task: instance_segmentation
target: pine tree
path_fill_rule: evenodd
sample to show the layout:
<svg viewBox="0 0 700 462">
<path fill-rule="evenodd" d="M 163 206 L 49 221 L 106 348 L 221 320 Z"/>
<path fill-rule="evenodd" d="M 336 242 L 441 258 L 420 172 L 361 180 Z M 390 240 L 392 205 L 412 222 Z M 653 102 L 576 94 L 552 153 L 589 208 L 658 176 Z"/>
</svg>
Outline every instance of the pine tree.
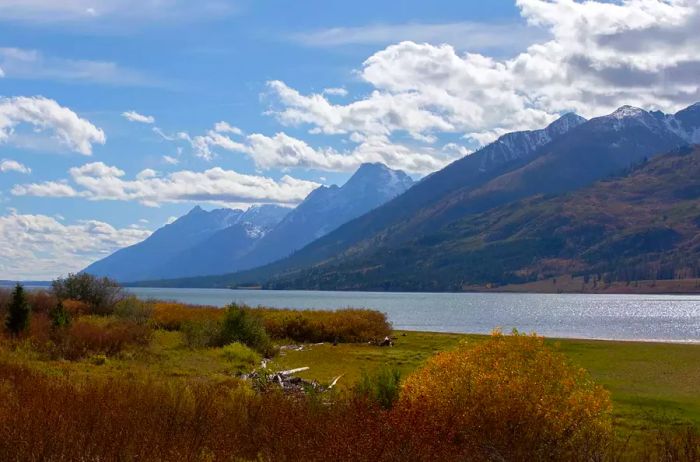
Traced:
<svg viewBox="0 0 700 462">
<path fill-rule="evenodd" d="M 12 293 L 12 300 L 9 307 L 7 320 L 6 321 L 6 326 L 9 331 L 14 334 L 18 334 L 24 331 L 28 328 L 29 324 L 30 309 L 28 304 L 23 286 L 18 283 Z"/>
</svg>

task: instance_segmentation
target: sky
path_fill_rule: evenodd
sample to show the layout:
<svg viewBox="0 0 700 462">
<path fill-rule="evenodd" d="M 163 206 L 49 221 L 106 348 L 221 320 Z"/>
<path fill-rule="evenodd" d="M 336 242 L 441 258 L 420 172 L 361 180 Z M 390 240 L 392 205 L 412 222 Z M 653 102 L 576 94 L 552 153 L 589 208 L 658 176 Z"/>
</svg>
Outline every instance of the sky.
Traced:
<svg viewBox="0 0 700 462">
<path fill-rule="evenodd" d="M 199 203 L 207 209 L 271 203 L 292 207 L 320 184 L 342 184 L 363 162 L 381 162 L 419 179 L 511 131 L 541 128 L 571 110 L 587 117 L 606 114 L 624 104 L 673 112 L 700 100 L 700 0 L 648 0 L 596 1 L 552 0 L 431 1 L 235 0 L 0 0 L 0 279 L 48 279 L 76 271 L 119 248 L 139 241 Z"/>
</svg>

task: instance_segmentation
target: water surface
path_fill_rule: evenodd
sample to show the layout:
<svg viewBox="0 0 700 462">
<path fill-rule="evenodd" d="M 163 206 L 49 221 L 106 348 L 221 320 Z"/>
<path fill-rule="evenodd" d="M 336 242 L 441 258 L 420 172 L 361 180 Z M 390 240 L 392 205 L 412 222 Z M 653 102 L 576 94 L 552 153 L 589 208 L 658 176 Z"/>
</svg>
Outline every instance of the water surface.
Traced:
<svg viewBox="0 0 700 462">
<path fill-rule="evenodd" d="M 464 333 L 489 333 L 496 327 L 508 331 L 514 328 L 527 332 L 534 332 L 550 337 L 691 342 L 700 342 L 700 296 L 654 295 L 529 294 L 471 293 L 406 293 L 307 291 L 281 291 L 205 289 L 129 288 L 132 292 L 141 297 L 174 300 L 187 303 L 220 306 L 235 302 L 256 306 L 304 309 L 336 309 L 350 307 L 372 308 L 386 313 L 396 329 Z"/>
</svg>

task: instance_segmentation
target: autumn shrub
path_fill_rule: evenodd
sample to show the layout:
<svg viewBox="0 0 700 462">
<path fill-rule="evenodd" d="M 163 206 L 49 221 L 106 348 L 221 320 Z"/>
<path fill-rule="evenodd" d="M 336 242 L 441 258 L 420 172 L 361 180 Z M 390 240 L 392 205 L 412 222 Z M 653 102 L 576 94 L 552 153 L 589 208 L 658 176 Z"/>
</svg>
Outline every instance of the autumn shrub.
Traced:
<svg viewBox="0 0 700 462">
<path fill-rule="evenodd" d="M 671 433 L 661 437 L 661 432 L 652 432 L 642 438 L 639 447 L 613 453 L 604 441 L 593 437 L 582 450 L 571 453 L 564 451 L 536 451 L 542 444 L 551 445 L 562 440 L 546 439 L 533 446 L 528 453 L 494 452 L 493 427 L 472 420 L 483 438 L 477 446 L 461 425 L 467 417 L 458 412 L 446 412 L 442 406 L 462 403 L 448 399 L 444 387 L 437 387 L 436 396 L 445 401 L 436 409 L 434 399 L 431 406 L 418 406 L 402 399 L 389 411 L 368 400 L 337 398 L 328 402 L 296 395 L 292 399 L 276 392 L 257 394 L 238 381 L 214 382 L 155 381 L 139 377 L 90 378 L 47 376 L 22 366 L 0 360 L 0 461 L 49 460 L 58 462 L 79 460 L 204 461 L 260 460 L 299 461 L 353 460 L 361 462 L 459 460 L 463 461 L 510 460 L 587 461 L 696 461 L 699 442 L 696 430 Z M 511 440 L 532 430 L 520 426 L 509 427 Z M 502 409 L 504 422 L 511 422 L 512 411 Z M 512 362 L 505 361 L 495 367 L 507 371 Z M 554 410 L 547 417 L 557 420 L 559 411 Z M 596 456 L 591 456 L 591 448 L 598 445 Z M 588 427 L 583 423 L 571 435 Z M 517 366 L 512 375 L 520 377 Z"/>
<path fill-rule="evenodd" d="M 76 300 L 85 303 L 89 309 L 89 314 L 104 315 L 112 314 L 118 302 L 122 300 L 125 296 L 122 287 L 115 281 L 105 277 L 99 278 L 86 273 L 80 273 L 76 274 L 70 274 L 64 278 L 58 278 L 52 282 L 52 293 L 58 298 L 62 300 Z"/>
<path fill-rule="evenodd" d="M 32 312 L 35 313 L 41 313 L 45 314 L 47 313 L 56 306 L 57 300 L 53 294 L 44 290 L 27 290 L 27 300 Z"/>
<path fill-rule="evenodd" d="M 152 320 L 155 327 L 161 329 L 173 331 L 177 331 L 181 329 L 184 324 L 203 321 L 219 321 L 223 319 L 225 313 L 221 308 L 189 305 L 173 302 L 157 301 L 153 303 L 153 309 Z"/>
<path fill-rule="evenodd" d="M 75 318 L 80 316 L 89 314 L 91 310 L 88 304 L 82 301 L 70 299 L 61 300 L 64 308 L 71 317 Z"/>
<path fill-rule="evenodd" d="M 131 321 L 137 324 L 144 325 L 150 321 L 153 315 L 154 309 L 154 302 L 148 300 L 144 301 L 133 295 L 130 295 L 121 300 L 115 305 L 114 314 L 118 318 Z"/>
<path fill-rule="evenodd" d="M 474 345 L 463 344 L 454 351 L 441 353 L 431 358 L 423 368 L 410 375 L 405 381 L 398 407 L 408 415 L 415 413 L 434 422 L 435 432 L 443 437 L 459 439 L 477 458 L 507 460 L 565 460 L 572 457 L 595 458 L 609 437 L 611 429 L 611 404 L 608 392 L 593 382 L 583 370 L 573 367 L 563 355 L 548 348 L 540 336 L 515 334 L 507 336 L 496 332 L 488 341 Z M 447 429 L 443 422 L 452 422 Z"/>
<path fill-rule="evenodd" d="M 258 308 L 248 308 L 262 318 L 266 330 L 272 338 L 283 339 L 289 339 L 300 342 L 331 342 L 335 341 L 347 343 L 375 341 L 380 340 L 387 336 L 391 335 L 392 330 L 385 314 L 377 311 L 364 309 L 343 309 L 334 311 L 318 310 L 301 310 Z"/>
<path fill-rule="evenodd" d="M 301 310 L 262 308 L 254 308 L 237 305 L 237 306 L 262 320 L 265 330 L 272 339 L 287 339 L 299 342 L 364 342 L 380 340 L 391 334 L 392 330 L 385 314 L 377 311 L 362 309 L 344 309 L 335 311 L 315 310 Z M 154 302 L 153 323 L 158 328 L 169 330 L 180 330 L 183 324 L 201 321 L 222 321 L 226 313 L 223 309 L 212 307 L 187 305 L 173 302 Z"/>
<path fill-rule="evenodd" d="M 152 337 L 152 330 L 147 326 L 139 324 L 132 321 L 118 320 L 112 320 L 104 322 L 97 322 L 93 320 L 79 319 L 66 328 L 59 331 L 54 331 L 52 338 L 54 343 L 53 348 L 53 354 L 71 360 L 81 359 L 88 356 L 101 354 L 108 356 L 112 356 L 131 346 L 143 346 L 148 345 Z"/>
</svg>

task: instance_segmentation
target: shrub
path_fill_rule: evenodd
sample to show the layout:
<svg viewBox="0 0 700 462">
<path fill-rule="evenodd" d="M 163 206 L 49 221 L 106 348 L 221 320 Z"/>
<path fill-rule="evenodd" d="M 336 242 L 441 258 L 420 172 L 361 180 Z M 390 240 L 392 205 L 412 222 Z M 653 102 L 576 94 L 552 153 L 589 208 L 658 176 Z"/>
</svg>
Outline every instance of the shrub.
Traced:
<svg viewBox="0 0 700 462">
<path fill-rule="evenodd" d="M 84 302 L 70 299 L 62 300 L 63 307 L 69 314 L 73 318 L 88 314 L 90 313 L 90 308 L 88 304 Z"/>
<path fill-rule="evenodd" d="M 57 299 L 53 294 L 44 290 L 31 290 L 27 292 L 27 299 L 31 309 L 32 313 L 38 314 L 41 313 L 46 314 L 56 306 Z"/>
<path fill-rule="evenodd" d="M 223 347 L 221 353 L 223 357 L 234 365 L 234 369 L 238 372 L 242 372 L 258 366 L 260 363 L 262 358 L 257 352 L 239 342 L 235 342 Z"/>
<path fill-rule="evenodd" d="M 401 374 L 398 369 L 384 365 L 371 375 L 365 371 L 354 389 L 355 395 L 363 399 L 367 399 L 375 402 L 385 409 L 390 409 L 399 398 Z"/>
<path fill-rule="evenodd" d="M 65 278 L 60 278 L 53 281 L 52 286 L 52 291 L 56 297 L 62 300 L 70 299 L 80 301 L 86 303 L 90 310 L 90 314 L 105 315 L 112 314 L 117 303 L 124 298 L 123 290 L 117 282 L 107 278 L 98 278 L 86 273 L 80 273 L 78 274 L 70 274 Z"/>
<path fill-rule="evenodd" d="M 260 318 L 252 314 L 250 311 L 232 303 L 227 309 L 222 323 L 220 341 L 223 345 L 235 342 L 240 342 L 264 355 L 269 357 L 274 355 L 274 349 L 271 341 Z"/>
<path fill-rule="evenodd" d="M 58 300 L 54 308 L 49 311 L 49 317 L 51 320 L 53 328 L 65 328 L 69 326 L 71 321 L 71 317 L 69 312 L 65 308 L 62 301 Z"/>
<path fill-rule="evenodd" d="M 464 344 L 454 351 L 441 353 L 430 359 L 425 366 L 408 377 L 404 385 L 399 406 L 405 413 L 431 417 L 436 424 L 436 432 L 443 438 L 457 438 L 479 458 L 507 460 L 560 460 L 575 456 L 586 458 L 603 447 L 611 427 L 609 394 L 590 380 L 584 371 L 571 366 L 563 355 L 549 350 L 541 337 L 521 335 L 516 332 L 509 337 L 496 332 L 488 341 L 472 346 Z M 452 422 L 448 428 L 443 422 Z"/>
<path fill-rule="evenodd" d="M 193 349 L 218 346 L 222 346 L 221 337 L 221 322 L 216 320 L 202 320 L 200 321 L 188 321 L 181 323 L 179 330 L 182 332 L 184 344 L 188 347 Z"/>
<path fill-rule="evenodd" d="M 27 330 L 29 325 L 30 309 L 28 304 L 23 286 L 18 283 L 12 293 L 12 297 L 8 309 L 7 317 L 5 325 L 9 332 L 15 335 L 17 335 Z"/>
<path fill-rule="evenodd" d="M 333 311 L 317 310 L 296 310 L 261 308 L 255 308 L 255 313 L 262 318 L 266 329 L 271 337 L 281 339 L 285 338 L 300 342 L 331 342 L 336 341 L 346 343 L 376 341 L 390 335 L 392 330 L 385 314 L 377 311 L 364 309 L 345 309 Z"/>
<path fill-rule="evenodd" d="M 188 305 L 172 302 L 155 301 L 153 307 L 153 314 L 152 319 L 155 327 L 161 329 L 175 331 L 181 330 L 184 324 L 189 323 L 203 321 L 218 321 L 222 320 L 225 313 L 221 308 Z"/>
<path fill-rule="evenodd" d="M 147 324 L 152 318 L 154 309 L 152 301 L 143 301 L 133 295 L 130 295 L 119 301 L 116 305 L 113 313 L 119 318 L 131 321 L 141 325 Z"/>
<path fill-rule="evenodd" d="M 262 320 L 266 332 L 272 339 L 288 339 L 298 342 L 365 342 L 381 340 L 390 335 L 392 330 L 385 314 L 376 311 L 363 309 L 346 309 L 334 311 L 314 310 L 300 310 L 261 308 L 253 308 L 237 305 L 241 309 Z M 227 310 L 213 307 L 187 305 L 171 302 L 154 302 L 153 324 L 158 328 L 169 330 L 180 330 L 185 323 L 207 320 L 212 321 L 223 320 Z"/>
<path fill-rule="evenodd" d="M 140 325 L 130 321 L 120 321 L 97 322 L 90 320 L 80 319 L 72 324 L 68 329 L 54 335 L 54 354 L 69 360 L 75 360 L 94 355 L 112 356 L 122 351 L 128 346 L 136 345 L 143 346 L 148 345 L 152 337 L 152 331 L 146 326 Z"/>
</svg>

